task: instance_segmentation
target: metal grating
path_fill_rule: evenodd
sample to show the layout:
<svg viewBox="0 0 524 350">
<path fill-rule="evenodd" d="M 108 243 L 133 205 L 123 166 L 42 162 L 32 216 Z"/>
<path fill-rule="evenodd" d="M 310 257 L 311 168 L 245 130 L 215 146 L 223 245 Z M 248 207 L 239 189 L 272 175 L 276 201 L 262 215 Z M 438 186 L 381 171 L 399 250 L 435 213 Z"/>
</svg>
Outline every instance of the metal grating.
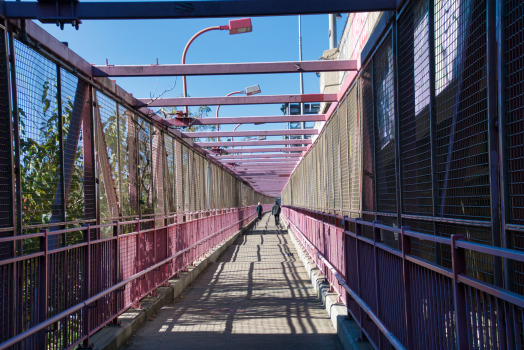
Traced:
<svg viewBox="0 0 524 350">
<path fill-rule="evenodd" d="M 140 212 L 143 218 L 150 218 L 154 213 L 155 204 L 154 201 L 153 189 L 152 158 L 152 147 L 151 126 L 149 122 L 142 118 L 138 118 L 138 141 L 139 145 L 138 150 L 139 180 L 139 200 Z M 150 225 L 146 225 L 142 229 L 150 228 Z"/>
<path fill-rule="evenodd" d="M 402 159 L 402 190 L 403 212 L 408 214 L 419 215 L 433 215 L 433 203 L 430 131 L 430 93 L 428 25 L 428 0 L 421 1 L 412 1 L 404 10 L 398 21 L 398 77 L 400 124 L 400 140 Z"/>
<path fill-rule="evenodd" d="M 96 127 L 95 131 L 97 136 L 97 165 L 99 177 L 99 186 L 100 216 L 110 222 L 115 218 L 119 216 L 119 207 L 118 146 L 117 122 L 118 119 L 116 102 L 98 91 L 96 95 L 97 101 L 97 105 L 95 119 Z"/>
<path fill-rule="evenodd" d="M 159 218 L 156 222 L 157 227 L 162 227 L 164 222 L 163 218 L 165 211 L 165 202 L 164 179 L 164 161 L 163 151 L 164 147 L 163 142 L 163 135 L 161 131 L 157 126 L 151 127 L 152 137 L 152 184 L 153 190 L 152 197 L 152 204 L 155 216 L 155 217 Z"/>
<path fill-rule="evenodd" d="M 122 217 L 131 219 L 136 217 L 138 210 L 138 201 L 137 197 L 138 179 L 136 135 L 136 121 L 132 111 L 127 110 L 120 105 L 118 106 L 119 112 L 119 135 L 119 165 L 120 203 Z"/>
<path fill-rule="evenodd" d="M 348 105 L 347 122 L 348 145 L 349 147 L 348 151 L 349 155 L 349 172 L 350 208 L 352 211 L 356 211 L 360 209 L 360 150 L 360 134 L 359 109 L 357 103 L 357 89 L 358 85 L 356 85 L 349 93 L 347 101 Z"/>
<path fill-rule="evenodd" d="M 521 71 L 524 64 L 524 2 L 515 0 L 505 1 L 504 35 L 505 39 L 505 50 L 504 54 L 505 64 L 505 93 L 506 99 L 505 103 L 506 117 L 507 168 L 508 206 L 509 221 L 514 224 L 524 225 L 524 101 L 522 87 L 524 76 Z"/>
<path fill-rule="evenodd" d="M 351 209 L 350 204 L 351 199 L 350 186 L 350 171 L 348 166 L 349 154 L 351 151 L 349 147 L 350 142 L 348 133 L 347 118 L 347 101 L 348 97 L 346 96 L 339 104 L 338 110 L 339 120 L 340 144 L 340 158 L 341 180 L 341 192 L 342 198 L 341 207 L 346 210 Z"/>
<path fill-rule="evenodd" d="M 333 118 L 332 139 L 332 146 L 333 168 L 333 181 L 334 203 L 333 207 L 336 211 L 340 213 L 341 204 L 340 201 L 341 194 L 340 179 L 340 155 L 339 130 L 339 114 L 335 113 L 332 117 Z"/>
<path fill-rule="evenodd" d="M 175 156 L 175 143 L 173 138 L 168 135 L 164 135 L 164 146 L 165 168 L 164 181 L 166 201 L 166 212 L 168 215 L 176 213 L 176 179 Z"/>
<path fill-rule="evenodd" d="M 52 222 L 61 222 L 63 217 L 63 206 L 60 188 L 60 155 L 59 125 L 57 95 L 57 66 L 22 43 L 15 40 L 16 77 L 18 110 L 19 115 L 21 176 L 22 221 L 23 225 L 31 225 L 48 224 Z M 39 231 L 38 228 L 24 231 L 30 233 Z"/>
<path fill-rule="evenodd" d="M 373 101 L 372 80 L 372 65 L 368 65 L 363 71 L 360 80 L 361 89 L 362 93 L 361 97 L 363 130 L 362 133 L 362 146 L 363 144 L 362 155 L 363 158 L 362 163 L 363 168 L 362 177 L 362 191 L 363 211 L 370 211 L 374 212 L 376 207 L 375 198 L 375 173 L 374 159 L 375 155 L 374 132 Z"/>
<path fill-rule="evenodd" d="M 382 212 L 396 213 L 396 181 L 395 158 L 395 115 L 394 84 L 393 51 L 391 36 L 390 34 L 378 50 L 373 59 L 373 88 L 375 119 L 376 123 L 375 128 L 375 157 L 376 171 L 377 211 Z"/>
<path fill-rule="evenodd" d="M 438 186 L 437 211 L 439 216 L 481 220 L 490 220 L 489 163 L 488 156 L 486 66 L 486 0 L 455 2 L 440 0 L 435 2 L 435 48 L 436 70 L 435 84 L 436 94 L 435 106 L 436 126 L 436 173 Z"/>
<path fill-rule="evenodd" d="M 6 48 L 6 32 L 0 27 L 0 127 L 2 133 L 0 136 L 0 162 L 3 166 L 0 169 L 0 228 L 6 229 L 14 226 L 13 203 L 14 196 L 13 179 L 13 168 L 11 165 L 13 161 L 13 155 L 11 143 L 12 134 L 10 121 L 11 115 L 10 116 L 9 91 L 9 71 Z M 0 258 L 8 258 L 12 256 L 12 243 L 0 243 Z M 0 233 L 0 238 L 11 236 L 14 234 L 13 230 L 7 230 Z M 6 270 L 0 270 L 0 276 L 5 272 Z M 1 321 L 0 323 L 0 330 L 4 329 Z M 4 337 L 0 335 L 0 342 Z M 0 295 L 3 295 L 1 289 Z"/>
</svg>

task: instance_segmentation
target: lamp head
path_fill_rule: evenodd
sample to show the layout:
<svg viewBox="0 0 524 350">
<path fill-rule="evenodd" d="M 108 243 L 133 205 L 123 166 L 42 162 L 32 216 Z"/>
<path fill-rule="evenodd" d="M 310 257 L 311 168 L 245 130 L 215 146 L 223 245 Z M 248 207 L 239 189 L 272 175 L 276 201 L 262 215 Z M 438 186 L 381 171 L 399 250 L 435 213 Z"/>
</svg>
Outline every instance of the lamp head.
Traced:
<svg viewBox="0 0 524 350">
<path fill-rule="evenodd" d="M 245 89 L 245 92 L 248 96 L 261 93 L 261 89 L 260 89 L 259 85 L 252 85 L 254 86 L 250 86 Z"/>
<path fill-rule="evenodd" d="M 241 19 L 229 20 L 229 33 L 232 34 L 238 34 L 250 32 L 252 31 L 252 26 L 251 19 L 249 18 L 245 18 Z"/>
</svg>

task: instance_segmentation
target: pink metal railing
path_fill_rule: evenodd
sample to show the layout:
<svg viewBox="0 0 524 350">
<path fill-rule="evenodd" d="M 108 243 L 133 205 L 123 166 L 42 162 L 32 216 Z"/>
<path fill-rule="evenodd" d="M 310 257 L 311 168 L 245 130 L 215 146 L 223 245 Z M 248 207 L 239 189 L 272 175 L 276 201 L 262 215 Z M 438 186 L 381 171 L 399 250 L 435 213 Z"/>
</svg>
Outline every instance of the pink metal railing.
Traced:
<svg viewBox="0 0 524 350">
<path fill-rule="evenodd" d="M 302 208 L 282 206 L 282 215 L 290 230 L 326 277 L 332 289 L 338 293 L 340 300 L 348 307 L 348 312 L 361 328 L 362 336 L 367 338 L 375 348 L 416 349 L 509 349 L 520 348 L 524 342 L 522 331 L 524 297 L 479 280 L 468 275 L 467 262 L 473 252 L 479 252 L 519 262 L 524 262 L 524 252 L 490 246 L 465 241 L 463 235 L 452 235 L 451 239 L 411 231 L 408 227 L 397 228 L 381 224 L 377 221 L 373 223 L 336 215 L 317 212 Z M 453 264 L 452 270 L 413 255 L 411 240 L 422 239 L 450 246 Z M 399 241 L 398 250 L 384 244 L 383 239 L 386 235 Z M 362 236 L 365 225 L 373 229 L 373 240 Z"/>
<path fill-rule="evenodd" d="M 100 225 L 89 225 L 84 227 L 50 232 L 46 230 L 37 234 L 0 238 L 0 243 L 39 238 L 41 251 L 12 259 L 0 260 L 0 268 L 18 269 L 23 275 L 23 284 L 13 299 L 23 300 L 21 313 L 27 313 L 32 316 L 24 331 L 0 345 L 0 349 L 6 349 L 12 346 L 31 349 L 53 348 L 70 349 L 82 343 L 89 346 L 89 337 L 108 323 L 115 322 L 120 314 L 133 305 L 138 305 L 139 300 L 167 282 L 172 277 L 225 241 L 256 216 L 255 205 L 243 208 L 222 209 L 164 217 L 165 226 L 155 228 L 155 222 L 158 218 Z M 86 239 L 81 243 L 53 250 L 49 249 L 49 238 L 58 235 L 66 236 L 81 231 Z M 120 235 L 120 226 L 135 224 L 135 232 Z M 104 227 L 112 227 L 113 233 L 112 237 L 102 238 L 99 230 Z M 152 222 L 153 228 L 145 230 L 140 229 L 145 222 Z M 270 210 L 271 205 L 263 205 L 264 211 Z"/>
</svg>

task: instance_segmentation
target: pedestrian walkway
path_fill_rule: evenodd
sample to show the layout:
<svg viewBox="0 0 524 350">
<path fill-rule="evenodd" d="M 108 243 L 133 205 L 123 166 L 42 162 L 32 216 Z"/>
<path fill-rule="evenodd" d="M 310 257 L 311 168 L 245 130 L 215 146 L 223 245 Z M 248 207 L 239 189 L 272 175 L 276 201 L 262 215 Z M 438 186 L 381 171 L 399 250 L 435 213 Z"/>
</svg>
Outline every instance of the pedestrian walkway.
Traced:
<svg viewBox="0 0 524 350">
<path fill-rule="evenodd" d="M 139 349 L 249 349 L 343 349 L 341 344 L 324 308 L 317 298 L 304 268 L 286 231 L 276 227 L 272 216 L 265 214 L 260 222 L 228 248 L 217 262 L 211 264 L 193 284 L 174 303 L 164 307 L 155 319 L 151 319 L 122 349 Z"/>
</svg>

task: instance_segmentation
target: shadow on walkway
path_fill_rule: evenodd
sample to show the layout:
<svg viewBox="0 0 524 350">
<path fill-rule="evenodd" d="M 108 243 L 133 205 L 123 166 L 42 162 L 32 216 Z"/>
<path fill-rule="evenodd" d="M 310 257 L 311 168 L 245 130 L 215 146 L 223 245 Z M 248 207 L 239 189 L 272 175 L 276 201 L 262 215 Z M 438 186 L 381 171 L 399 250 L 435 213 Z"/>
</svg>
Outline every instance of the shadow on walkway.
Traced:
<svg viewBox="0 0 524 350">
<path fill-rule="evenodd" d="M 266 213 L 260 222 L 228 248 L 216 263 L 211 264 L 183 294 L 174 303 L 164 307 L 158 316 L 141 329 L 123 349 L 264 349 L 343 349 L 322 304 L 316 297 L 306 272 L 297 256 L 294 246 L 288 244 L 287 233 L 274 225 L 273 218 Z"/>
</svg>

